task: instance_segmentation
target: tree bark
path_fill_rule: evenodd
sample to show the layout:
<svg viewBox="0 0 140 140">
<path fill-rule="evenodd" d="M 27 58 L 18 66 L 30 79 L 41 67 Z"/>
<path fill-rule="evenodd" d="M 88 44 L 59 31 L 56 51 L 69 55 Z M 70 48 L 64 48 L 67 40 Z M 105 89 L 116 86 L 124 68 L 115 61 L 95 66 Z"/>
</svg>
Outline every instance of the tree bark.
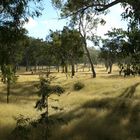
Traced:
<svg viewBox="0 0 140 140">
<path fill-rule="evenodd" d="M 7 85 L 7 105 L 9 103 L 9 99 L 10 91 L 10 80 L 8 78 Z"/>
<path fill-rule="evenodd" d="M 105 66 L 107 72 L 108 70 L 109 66 L 107 61 L 105 61 Z"/>
<path fill-rule="evenodd" d="M 122 0 L 115 0 L 111 2 L 110 3 L 103 6 L 101 7 L 103 8 L 95 9 L 99 12 L 104 11 L 117 4 L 122 2 Z M 94 6 L 94 5 L 93 4 L 93 6 Z"/>
<path fill-rule="evenodd" d="M 64 67 L 63 65 L 62 67 L 62 73 L 64 73 L 65 72 Z"/>
<path fill-rule="evenodd" d="M 29 63 L 27 59 L 26 62 L 26 71 L 29 71 Z"/>
<path fill-rule="evenodd" d="M 48 70 L 50 73 L 51 69 L 51 66 L 49 64 L 49 68 Z"/>
<path fill-rule="evenodd" d="M 71 75 L 72 79 L 75 74 L 75 70 L 74 63 L 72 63 L 71 68 Z"/>
<path fill-rule="evenodd" d="M 57 67 L 57 71 L 59 74 L 59 64 Z"/>
<path fill-rule="evenodd" d="M 89 66 L 89 70 L 87 71 L 90 71 L 90 64 Z"/>
<path fill-rule="evenodd" d="M 65 65 L 65 73 L 68 73 L 68 67 L 69 66 Z"/>
<path fill-rule="evenodd" d="M 78 72 L 78 64 L 76 64 L 76 72 Z"/>
<path fill-rule="evenodd" d="M 110 63 L 109 66 L 109 70 L 108 74 L 111 74 L 112 72 L 112 65 L 114 64 Z"/>
<path fill-rule="evenodd" d="M 87 37 L 87 33 L 86 35 L 87 31 L 86 32 L 87 25 L 85 26 L 83 23 L 84 18 L 84 14 L 82 13 L 79 18 L 80 18 L 79 21 L 79 31 L 83 39 L 84 47 L 84 48 L 86 52 L 86 54 L 88 58 L 90 65 L 91 65 L 92 75 L 93 78 L 96 78 L 96 74 L 92 60 L 87 46 L 87 40 L 86 42 Z"/>
<path fill-rule="evenodd" d="M 86 53 L 87 56 L 90 64 L 91 65 L 92 75 L 93 78 L 96 78 L 96 74 L 92 60 L 90 56 L 89 50 L 88 50 L 86 41 L 84 41 L 84 46 Z"/>
<path fill-rule="evenodd" d="M 36 73 L 37 69 L 37 64 L 35 63 L 34 70 Z"/>
</svg>

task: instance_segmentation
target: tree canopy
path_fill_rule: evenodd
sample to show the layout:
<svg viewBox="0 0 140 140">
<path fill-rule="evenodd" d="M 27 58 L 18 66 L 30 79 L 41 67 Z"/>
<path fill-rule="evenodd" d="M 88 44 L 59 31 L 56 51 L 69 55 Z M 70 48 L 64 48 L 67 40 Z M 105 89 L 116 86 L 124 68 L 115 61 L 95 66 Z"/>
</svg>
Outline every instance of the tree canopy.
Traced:
<svg viewBox="0 0 140 140">
<path fill-rule="evenodd" d="M 63 14 L 64 12 L 66 13 L 65 16 L 69 16 L 75 14 L 85 12 L 91 10 L 94 12 L 92 13 L 98 14 L 102 13 L 106 13 L 107 10 L 111 7 L 120 3 L 121 5 L 124 9 L 124 13 L 122 14 L 124 18 L 129 18 L 127 17 L 133 18 L 138 21 L 140 21 L 140 11 L 139 7 L 140 3 L 140 0 L 75 0 L 65 0 L 67 1 L 59 0 L 52 0 L 53 4 L 58 8 L 62 10 L 61 11 Z"/>
</svg>

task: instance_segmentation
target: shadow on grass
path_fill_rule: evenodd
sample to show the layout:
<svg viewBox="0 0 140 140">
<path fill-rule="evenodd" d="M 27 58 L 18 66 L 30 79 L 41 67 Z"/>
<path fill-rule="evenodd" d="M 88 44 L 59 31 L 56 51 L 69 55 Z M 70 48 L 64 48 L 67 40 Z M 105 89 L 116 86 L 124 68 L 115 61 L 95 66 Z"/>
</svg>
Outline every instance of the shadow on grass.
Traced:
<svg viewBox="0 0 140 140">
<path fill-rule="evenodd" d="M 140 85 L 140 82 L 139 82 L 125 89 L 125 91 L 119 96 L 121 97 L 128 98 L 132 98 L 133 97 L 137 87 Z"/>
<path fill-rule="evenodd" d="M 11 94 L 17 96 L 29 96 L 27 97 L 31 96 L 36 95 L 37 91 L 37 87 L 35 86 L 40 82 L 22 82 L 24 83 L 19 83 L 12 86 L 11 90 Z"/>
<path fill-rule="evenodd" d="M 61 112 L 54 115 L 51 115 L 50 118 L 56 120 L 56 119 L 60 120 L 64 120 L 60 122 L 62 123 L 54 123 L 50 128 L 51 134 L 49 138 L 49 140 L 139 140 L 140 138 L 140 101 L 135 102 L 135 99 L 131 97 L 133 97 L 136 89 L 140 83 L 137 83 L 127 88 L 126 89 L 120 96 L 112 98 L 111 97 L 98 99 L 89 100 L 79 107 L 76 108 L 70 111 L 65 112 Z M 45 128 L 46 130 L 46 123 L 44 126 L 40 125 L 39 125 L 31 131 L 31 136 L 32 136 L 30 140 L 39 140 L 37 139 L 45 140 L 45 138 L 42 138 L 42 134 L 44 130 Z"/>
<path fill-rule="evenodd" d="M 27 102 L 29 101 L 33 101 L 35 100 L 34 97 L 37 96 L 38 91 L 35 85 L 39 82 L 22 82 L 24 83 L 19 83 L 12 85 L 11 86 L 11 93 L 9 97 L 10 101 L 10 103 L 16 103 L 24 100 L 24 102 L 27 101 Z M 5 103 L 6 103 L 7 94 L 6 93 L 6 84 L 3 89 L 1 91 L 0 98 L 0 102 Z"/>
<path fill-rule="evenodd" d="M 24 75 L 30 76 L 29 75 L 31 76 L 36 75 L 37 76 L 43 74 L 44 74 L 44 75 L 48 73 L 49 72 L 42 70 L 40 70 L 38 71 L 35 72 L 34 70 L 32 74 L 32 72 L 28 72 L 20 73 L 21 76 Z M 52 74 L 59 73 L 57 71 L 51 71 L 50 74 Z"/>
<path fill-rule="evenodd" d="M 106 72 L 107 74 L 107 70 L 105 69 L 99 69 L 98 72 Z"/>
<path fill-rule="evenodd" d="M 50 140 L 103 140 L 139 140 L 140 138 L 140 102 L 138 102 L 134 103 L 134 99 L 132 98 L 134 94 L 137 87 L 140 83 L 136 83 L 130 87 L 125 90 L 121 95 L 121 96 L 114 98 L 107 98 L 90 100 L 82 105 L 82 106 L 71 111 L 66 113 L 61 113 L 50 117 L 55 118 L 60 118 L 64 119 L 68 123 L 54 125 L 53 129 L 52 130 L 53 134 Z"/>
<path fill-rule="evenodd" d="M 132 75 L 126 77 L 125 78 L 123 74 L 121 75 L 120 76 L 118 72 L 118 76 L 117 74 L 109 74 L 105 73 L 107 74 L 100 76 L 101 78 L 110 79 L 115 79 L 119 78 L 124 79 L 128 78 L 132 78 L 136 77 Z"/>
<path fill-rule="evenodd" d="M 124 77 L 119 75 L 118 73 L 118 75 L 108 74 L 106 73 L 104 77 L 103 75 L 99 77 L 102 77 L 100 78 L 110 79 L 123 78 L 124 80 Z"/>
</svg>

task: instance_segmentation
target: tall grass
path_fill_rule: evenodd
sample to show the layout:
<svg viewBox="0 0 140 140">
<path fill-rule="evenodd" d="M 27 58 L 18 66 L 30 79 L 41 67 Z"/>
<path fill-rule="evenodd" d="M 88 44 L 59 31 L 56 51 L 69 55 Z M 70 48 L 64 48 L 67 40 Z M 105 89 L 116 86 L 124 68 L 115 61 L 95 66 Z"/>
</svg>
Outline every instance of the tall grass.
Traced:
<svg viewBox="0 0 140 140">
<path fill-rule="evenodd" d="M 66 77 L 65 74 L 59 73 L 51 74 L 57 78 L 52 83 L 62 85 L 65 89 L 65 93 L 60 96 L 52 95 L 49 100 L 50 105 L 59 106 L 64 109 L 60 111 L 56 111 L 49 107 L 50 116 L 53 118 L 61 118 L 65 120 L 65 122 L 52 126 L 53 135 L 51 135 L 50 140 L 115 140 L 133 140 L 140 139 L 140 117 L 140 109 L 139 111 L 140 103 L 140 77 L 129 77 L 125 78 L 118 75 L 117 69 L 114 70 L 113 74 L 109 75 L 106 73 L 103 67 L 96 68 L 97 74 L 96 80 L 91 77 L 91 73 L 87 71 L 83 72 L 82 71 L 78 72 L 74 78 Z M 0 140 L 5 140 L 6 138 L 11 132 L 15 126 L 16 122 L 14 119 L 15 116 L 22 114 L 28 117 L 35 118 L 39 116 L 40 112 L 36 111 L 34 108 L 35 103 L 37 99 L 37 90 L 34 85 L 39 81 L 39 75 L 20 75 L 17 84 L 12 86 L 11 94 L 10 99 L 10 104 L 6 105 L 5 95 L 6 97 L 5 89 L 5 85 L 0 84 Z M 39 126 L 39 129 L 32 129 L 32 135 L 31 140 L 36 140 L 38 136 L 42 134 L 40 130 L 42 126 Z M 79 81 L 83 83 L 85 87 L 79 91 L 73 90 L 73 84 Z M 58 103 L 51 99 L 59 99 Z"/>
</svg>

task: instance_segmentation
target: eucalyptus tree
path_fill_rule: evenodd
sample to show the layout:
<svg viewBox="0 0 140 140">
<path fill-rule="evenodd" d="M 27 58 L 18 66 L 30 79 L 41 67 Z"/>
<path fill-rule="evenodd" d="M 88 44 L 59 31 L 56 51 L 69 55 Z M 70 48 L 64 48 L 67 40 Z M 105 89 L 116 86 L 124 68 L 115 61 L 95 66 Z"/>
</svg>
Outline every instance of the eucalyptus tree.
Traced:
<svg viewBox="0 0 140 140">
<path fill-rule="evenodd" d="M 40 65 L 46 64 L 44 62 L 46 50 L 46 42 L 43 41 L 43 40 L 30 37 L 27 38 L 26 46 L 24 51 L 24 55 L 22 60 L 22 64 L 26 65 L 26 71 L 31 70 L 31 68 L 29 67 L 34 66 L 34 70 L 36 71 L 37 70 L 37 66 Z"/>
<path fill-rule="evenodd" d="M 88 49 L 88 45 L 87 42 L 89 39 L 92 34 L 93 36 L 93 29 L 97 28 L 97 25 L 102 21 L 99 19 L 94 17 L 94 15 L 90 12 L 92 11 L 87 11 L 87 13 L 80 13 L 75 16 L 73 17 L 75 18 L 72 18 L 73 23 L 74 21 L 75 26 L 78 26 L 78 29 L 83 39 L 84 45 L 84 49 L 89 61 L 89 62 L 91 66 L 93 79 L 94 78 L 96 77 L 95 67 L 94 69 L 93 60 L 92 60 Z"/>
<path fill-rule="evenodd" d="M 100 49 L 101 51 L 99 56 L 102 60 L 103 59 L 104 62 L 106 67 L 106 69 L 107 71 L 109 67 L 109 73 L 108 71 L 109 75 L 112 71 L 112 67 L 113 65 L 116 61 L 117 57 L 118 45 L 116 41 L 117 40 L 109 40 L 107 39 L 103 41 L 103 45 Z"/>
<path fill-rule="evenodd" d="M 66 54 L 62 52 L 65 51 L 61 49 L 61 31 L 55 30 L 57 31 L 54 31 L 50 30 L 50 32 L 48 36 L 46 37 L 46 41 L 48 45 L 48 52 L 47 50 L 48 54 L 47 57 L 49 54 L 51 61 L 53 61 L 54 61 L 57 67 L 59 73 L 59 66 L 62 66 L 63 68 L 63 73 L 64 71 L 64 67 L 66 67 L 66 61 L 63 55 L 64 54 Z M 53 58 L 53 60 L 51 59 Z"/>
<path fill-rule="evenodd" d="M 140 47 L 139 45 L 140 41 L 140 29 L 138 23 L 136 22 L 132 19 L 128 25 L 128 30 L 126 31 L 121 30 L 123 29 L 113 29 L 113 30 L 108 32 L 106 35 L 111 39 L 116 39 L 116 41 L 118 45 L 119 52 L 122 56 L 122 58 L 129 57 L 131 57 L 133 60 L 133 61 L 137 61 L 137 63 L 139 59 L 138 53 L 139 55 Z M 135 60 L 133 59 L 137 59 Z"/>
<path fill-rule="evenodd" d="M 69 16 L 84 12 L 89 11 L 87 10 L 92 9 L 93 13 L 96 13 L 97 15 L 101 13 L 106 13 L 110 7 L 112 7 L 118 4 L 122 4 L 121 5 L 124 9 L 124 13 L 123 11 L 122 16 L 125 18 L 129 18 L 127 17 L 133 18 L 137 21 L 139 22 L 140 20 L 140 11 L 139 7 L 140 3 L 140 0 L 75 0 L 77 1 L 73 0 L 52 0 L 53 4 L 58 8 L 61 9 L 62 12 L 66 10 L 68 11 L 67 14 L 67 16 Z"/>
<path fill-rule="evenodd" d="M 68 28 L 69 27 L 64 27 L 62 31 L 61 40 L 61 44 L 62 42 L 61 46 L 62 48 L 65 52 L 65 58 L 67 61 L 67 62 L 71 64 L 72 68 L 71 73 L 72 71 L 72 76 L 71 74 L 72 78 L 75 74 L 75 68 L 74 66 L 76 62 L 79 58 L 83 56 L 84 52 L 83 50 L 83 46 L 84 44 L 83 39 L 81 35 L 77 30 Z"/>
<path fill-rule="evenodd" d="M 117 28 L 113 28 L 110 32 L 109 30 L 105 35 L 109 38 L 108 39 L 102 40 L 103 46 L 99 49 L 101 49 L 101 52 L 99 57 L 102 59 L 105 64 L 106 69 L 107 71 L 109 67 L 109 72 L 107 73 L 111 73 L 112 71 L 112 66 L 114 63 L 118 63 L 118 64 L 122 63 L 123 59 L 124 61 L 125 56 L 125 52 L 123 51 L 124 45 L 128 44 L 127 43 L 127 40 L 126 31 L 125 31 L 120 28 L 116 29 Z"/>
<path fill-rule="evenodd" d="M 26 36 L 26 31 L 23 27 L 24 23 L 27 22 L 30 16 L 35 17 L 33 16 L 38 16 L 42 13 L 39 12 L 43 9 L 37 7 L 33 9 L 30 8 L 30 2 L 32 2 L 37 6 L 36 4 L 39 2 L 40 4 L 40 0 L 1 0 L 0 3 L 0 62 L 2 74 L 2 77 L 7 80 L 6 81 L 4 80 L 6 82 L 7 86 L 7 95 L 11 94 L 10 93 L 10 85 L 13 80 L 15 75 L 14 70 L 14 64 L 19 58 L 19 56 L 17 55 L 22 49 L 17 48 L 22 46 L 19 42 L 24 40 L 25 34 Z M 9 102 L 8 100 L 7 98 L 7 102 Z"/>
<path fill-rule="evenodd" d="M 128 39 L 127 42 L 126 46 L 122 49 L 125 51 L 126 55 L 130 57 L 131 58 L 130 60 L 130 64 L 134 66 L 139 66 L 140 68 L 140 30 L 139 26 L 136 22 L 132 21 L 129 25 L 129 26 L 128 30 L 126 34 Z"/>
<path fill-rule="evenodd" d="M 140 22 L 140 11 L 139 7 L 140 3 L 140 0 L 76 0 L 78 1 L 72 0 L 64 0 L 66 1 L 60 0 L 52 0 L 53 4 L 59 9 L 61 10 L 61 13 L 62 17 L 67 17 L 71 19 L 72 16 L 72 18 L 77 16 L 82 13 L 93 13 L 89 15 L 95 14 L 97 17 L 101 14 L 107 14 L 109 12 L 109 8 L 114 6 L 118 4 L 122 4 L 121 5 L 124 10 L 125 11 L 121 14 L 123 19 L 128 19 L 128 21 L 130 24 L 132 20 L 137 23 L 139 24 Z M 127 42 L 126 44 L 128 45 Z"/>
<path fill-rule="evenodd" d="M 14 30 L 14 28 L 0 27 L 0 63 L 2 75 L 2 81 L 7 87 L 7 103 L 9 103 L 10 88 L 12 83 L 16 81 L 15 78 L 16 80 L 15 74 L 16 70 L 16 66 L 20 61 L 22 59 L 22 55 L 24 47 L 24 38 L 25 36 L 23 34 L 25 31 L 23 28 L 22 33 L 21 31 L 17 33 L 13 32 Z M 19 36 L 20 34 L 22 35 L 20 36 Z M 14 41 L 16 42 L 13 42 Z"/>
<path fill-rule="evenodd" d="M 140 31 L 138 23 L 133 20 L 129 23 L 129 27 L 127 31 L 123 31 L 122 29 L 112 29 L 112 31 L 108 31 L 108 32 L 106 35 L 108 36 L 108 40 L 104 41 L 103 44 L 104 44 L 102 48 L 101 46 L 101 52 L 100 57 L 103 58 L 104 58 L 105 63 L 110 64 L 107 62 L 112 61 L 112 63 L 117 62 L 119 65 L 121 69 L 123 65 L 129 68 L 130 66 L 134 67 L 132 68 L 139 67 L 140 61 L 139 62 L 140 54 L 140 45 L 139 47 L 140 39 Z"/>
<path fill-rule="evenodd" d="M 84 45 L 83 45 L 85 53 L 91 66 L 92 73 L 92 77 L 95 78 L 96 76 L 95 67 L 94 69 L 93 60 L 91 58 L 90 53 L 88 48 L 88 44 L 87 41 L 92 39 L 90 38 L 95 35 L 94 32 L 95 34 L 95 29 L 96 29 L 98 24 L 103 23 L 104 23 L 104 20 L 102 19 L 96 18 L 94 14 L 93 14 L 91 9 L 86 12 L 80 13 L 75 14 L 77 15 L 72 15 L 71 18 L 70 22 L 70 26 L 72 26 L 78 30 L 81 35 L 82 39 L 83 39 Z M 64 11 L 64 16 L 66 16 L 67 12 L 68 11 Z"/>
<path fill-rule="evenodd" d="M 11 25 L 18 27 L 18 29 L 26 22 L 28 21 L 29 17 L 32 17 L 41 15 L 41 11 L 43 10 L 41 3 L 42 0 L 1 0 L 0 3 L 0 26 L 8 25 L 12 24 Z M 31 5 L 32 3 L 32 7 Z"/>
<path fill-rule="evenodd" d="M 72 67 L 72 76 L 74 76 L 74 66 L 75 62 L 80 58 L 78 57 L 82 57 L 83 51 L 83 42 L 82 38 L 80 34 L 77 30 L 68 28 L 69 27 L 64 27 L 62 31 L 50 31 L 49 37 L 48 35 L 47 38 L 46 38 L 49 45 L 49 49 L 51 54 L 52 54 L 52 58 L 56 61 L 56 65 L 61 65 L 63 69 L 62 70 L 67 73 L 68 71 L 67 66 L 70 64 Z"/>
<path fill-rule="evenodd" d="M 14 46 L 16 46 L 15 44 L 21 40 L 22 41 L 25 36 L 26 32 L 27 33 L 25 29 L 23 27 L 24 23 L 27 22 L 30 16 L 34 17 L 35 16 L 39 16 L 41 13 L 42 8 L 37 6 L 41 1 L 41 0 L 6 0 L 1 0 L 0 3 L 0 37 L 1 53 L 2 51 L 4 55 L 5 56 L 0 59 L 6 59 L 4 63 L 8 63 L 10 64 L 11 59 L 6 57 L 10 57 L 14 54 L 12 53 L 18 49 Z M 36 7 L 33 10 L 30 5 L 31 3 L 35 5 Z"/>
<path fill-rule="evenodd" d="M 61 10 L 61 17 L 64 18 L 69 17 L 70 21 L 70 26 L 71 26 L 79 31 L 83 39 L 84 45 L 85 54 L 87 55 L 89 62 L 91 66 L 92 72 L 92 77 L 95 78 L 96 76 L 96 74 L 92 59 L 91 60 L 90 54 L 88 49 L 88 45 L 87 42 L 91 37 L 91 35 L 94 35 L 93 30 L 95 30 L 96 29 L 98 24 L 100 23 L 104 23 L 104 20 L 102 19 L 97 18 L 95 15 L 96 15 L 94 9 L 90 7 L 90 8 L 85 11 L 84 11 L 73 13 L 73 8 L 78 5 L 76 4 L 81 4 L 84 2 L 82 1 L 76 1 L 74 6 L 74 3 L 69 5 L 69 2 L 71 1 L 66 1 L 66 4 L 64 1 L 64 3 L 58 0 L 54 0 L 53 3 L 55 6 Z"/>
</svg>

